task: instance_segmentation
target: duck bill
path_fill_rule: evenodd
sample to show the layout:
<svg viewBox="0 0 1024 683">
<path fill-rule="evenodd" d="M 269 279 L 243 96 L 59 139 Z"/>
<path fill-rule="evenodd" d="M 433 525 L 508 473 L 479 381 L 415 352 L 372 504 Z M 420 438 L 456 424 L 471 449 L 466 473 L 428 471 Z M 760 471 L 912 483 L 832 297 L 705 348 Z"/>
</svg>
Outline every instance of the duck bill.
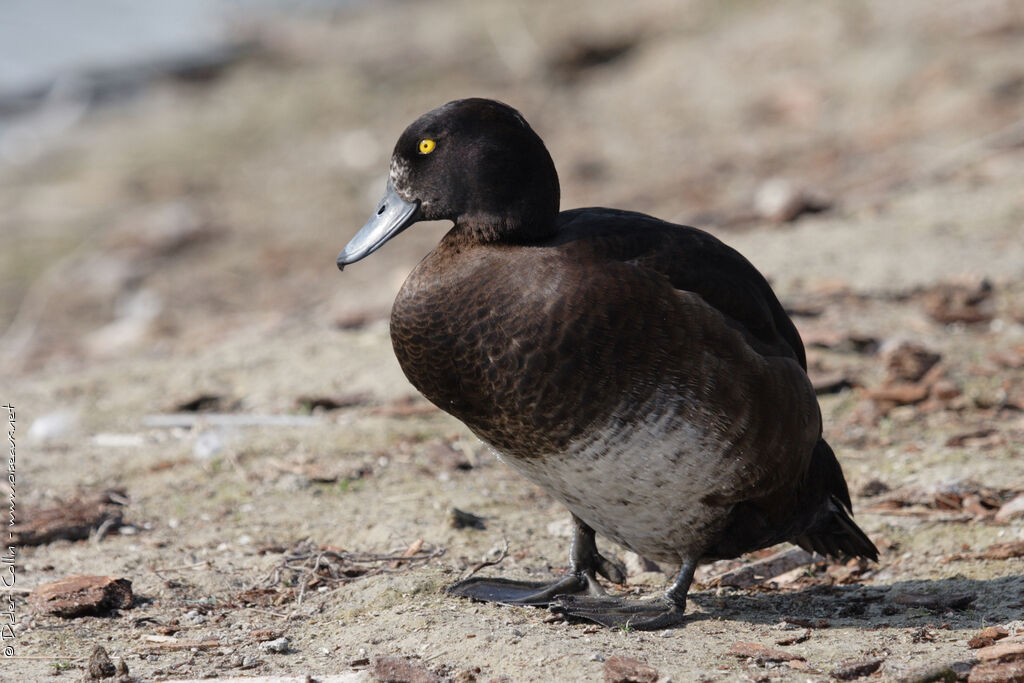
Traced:
<svg viewBox="0 0 1024 683">
<path fill-rule="evenodd" d="M 385 193 L 373 215 L 351 240 L 337 258 L 338 270 L 343 270 L 345 266 L 364 258 L 378 249 L 387 241 L 420 219 L 420 209 L 419 202 L 409 202 L 399 197 L 389 179 Z"/>
</svg>

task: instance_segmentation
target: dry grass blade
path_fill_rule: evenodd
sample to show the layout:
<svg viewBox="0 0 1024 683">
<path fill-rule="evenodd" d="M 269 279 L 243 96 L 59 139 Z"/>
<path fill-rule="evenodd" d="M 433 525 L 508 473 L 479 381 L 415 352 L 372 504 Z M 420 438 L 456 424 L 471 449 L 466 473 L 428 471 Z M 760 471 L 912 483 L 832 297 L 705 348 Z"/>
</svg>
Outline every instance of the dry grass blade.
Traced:
<svg viewBox="0 0 1024 683">
<path fill-rule="evenodd" d="M 317 546 L 307 539 L 301 542 L 284 555 L 281 562 L 263 584 L 264 589 L 283 583 L 297 587 L 296 608 L 300 607 L 307 588 L 331 584 L 346 583 L 362 578 L 387 573 L 394 573 L 421 566 L 446 553 L 446 548 L 429 546 L 419 539 L 400 552 L 380 553 L 352 552 L 336 548 Z"/>
<path fill-rule="evenodd" d="M 471 577 L 484 568 L 491 566 L 495 566 L 501 563 L 508 555 L 509 545 L 507 539 L 503 539 L 503 546 L 499 555 L 495 559 L 482 561 L 476 564 L 467 571 L 459 580 L 463 581 Z"/>
</svg>

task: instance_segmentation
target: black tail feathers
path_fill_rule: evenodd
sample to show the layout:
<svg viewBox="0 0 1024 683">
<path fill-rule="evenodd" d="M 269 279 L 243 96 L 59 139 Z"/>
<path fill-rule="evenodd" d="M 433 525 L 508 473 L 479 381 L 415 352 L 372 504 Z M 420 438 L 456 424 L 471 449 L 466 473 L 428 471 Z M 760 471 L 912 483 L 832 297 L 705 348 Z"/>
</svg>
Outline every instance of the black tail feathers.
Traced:
<svg viewBox="0 0 1024 683">
<path fill-rule="evenodd" d="M 857 525 L 846 508 L 834 495 L 827 505 L 830 513 L 802 535 L 792 541 L 806 550 L 825 556 L 841 559 L 852 557 L 863 557 L 874 561 L 878 561 L 878 550 L 869 538 Z"/>
<path fill-rule="evenodd" d="M 807 477 L 807 483 L 813 489 L 828 491 L 829 496 L 818 517 L 808 530 L 793 540 L 804 549 L 835 558 L 862 557 L 877 561 L 878 549 L 853 520 L 850 511 L 852 506 L 847 486 L 840 465 L 831 448 L 824 439 L 820 439 L 815 447 Z"/>
</svg>

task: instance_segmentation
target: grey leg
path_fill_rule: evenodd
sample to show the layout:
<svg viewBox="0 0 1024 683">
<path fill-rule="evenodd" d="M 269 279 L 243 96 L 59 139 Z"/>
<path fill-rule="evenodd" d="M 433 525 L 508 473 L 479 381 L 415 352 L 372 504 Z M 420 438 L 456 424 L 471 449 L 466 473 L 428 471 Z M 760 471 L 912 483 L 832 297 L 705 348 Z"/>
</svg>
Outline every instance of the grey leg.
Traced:
<svg viewBox="0 0 1024 683">
<path fill-rule="evenodd" d="M 570 552 L 571 573 L 552 583 L 517 581 L 471 577 L 446 588 L 447 593 L 482 601 L 519 605 L 548 606 L 561 596 L 575 594 L 585 594 L 600 597 L 606 593 L 595 578 L 598 574 L 615 583 L 623 583 L 625 579 L 624 569 L 617 563 L 604 557 L 597 551 L 594 530 L 573 514 L 574 532 Z"/>
<path fill-rule="evenodd" d="M 686 560 L 663 597 L 651 600 L 627 600 L 617 597 L 600 597 L 577 595 L 563 595 L 549 608 L 552 612 L 568 617 L 590 620 L 606 626 L 626 628 L 637 630 L 657 630 L 679 625 L 685 621 L 686 596 L 691 585 L 697 564 L 697 560 Z"/>
</svg>

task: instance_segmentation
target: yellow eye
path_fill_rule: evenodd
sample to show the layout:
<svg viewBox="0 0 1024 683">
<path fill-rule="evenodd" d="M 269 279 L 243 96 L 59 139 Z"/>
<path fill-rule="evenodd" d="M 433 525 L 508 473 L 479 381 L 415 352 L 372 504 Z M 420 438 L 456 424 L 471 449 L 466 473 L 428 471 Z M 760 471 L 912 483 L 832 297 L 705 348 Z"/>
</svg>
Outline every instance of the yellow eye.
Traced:
<svg viewBox="0 0 1024 683">
<path fill-rule="evenodd" d="M 420 141 L 418 149 L 420 154 L 430 154 L 434 150 L 436 146 L 436 142 L 432 139 L 427 138 Z"/>
</svg>

